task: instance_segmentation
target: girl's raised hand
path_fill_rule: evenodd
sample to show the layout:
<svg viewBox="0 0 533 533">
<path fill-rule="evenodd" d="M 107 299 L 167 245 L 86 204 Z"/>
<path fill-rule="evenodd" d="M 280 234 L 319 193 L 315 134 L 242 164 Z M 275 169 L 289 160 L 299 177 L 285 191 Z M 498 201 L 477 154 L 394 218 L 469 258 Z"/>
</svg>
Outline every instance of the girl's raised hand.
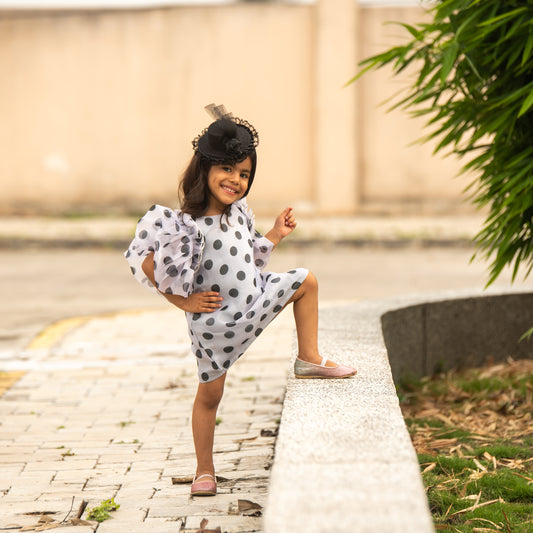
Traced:
<svg viewBox="0 0 533 533">
<path fill-rule="evenodd" d="M 291 207 L 287 207 L 277 218 L 276 217 L 273 228 L 264 236 L 276 245 L 285 237 L 293 231 L 297 225 L 295 217 Z"/>
<path fill-rule="evenodd" d="M 278 230 L 282 235 L 284 237 L 291 233 L 295 228 L 297 224 L 292 208 L 293 207 L 288 207 L 277 217 L 274 224 L 274 228 Z"/>
</svg>

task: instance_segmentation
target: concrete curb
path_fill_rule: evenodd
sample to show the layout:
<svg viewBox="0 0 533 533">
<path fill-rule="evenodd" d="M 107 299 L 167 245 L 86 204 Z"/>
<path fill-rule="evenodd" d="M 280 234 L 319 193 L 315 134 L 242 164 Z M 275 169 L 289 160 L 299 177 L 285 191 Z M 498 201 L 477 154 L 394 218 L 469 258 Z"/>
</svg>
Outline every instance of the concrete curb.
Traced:
<svg viewBox="0 0 533 533">
<path fill-rule="evenodd" d="M 458 215 L 454 216 L 381 217 L 375 216 L 301 218 L 297 228 L 286 244 L 305 246 L 320 243 L 330 243 L 338 245 L 363 246 L 369 245 L 396 246 L 418 245 L 423 246 L 472 246 L 472 239 L 482 226 L 482 218 L 478 215 Z M 133 236 L 137 219 L 133 217 L 101 217 L 72 219 L 64 218 L 40 217 L 29 218 L 19 217 L 2 217 L 0 227 L 0 249 L 31 247 L 61 247 L 72 248 L 105 247 L 116 249 L 125 249 Z M 268 230 L 272 222 L 271 218 L 257 217 L 256 222 L 257 230 L 264 232 Z"/>
<path fill-rule="evenodd" d="M 400 410 L 381 327 L 381 318 L 385 313 L 418 304 L 492 295 L 525 292 L 519 289 L 505 291 L 495 289 L 484 291 L 452 291 L 362 302 L 331 308 L 321 314 L 320 333 L 322 341 L 322 353 L 340 362 L 356 366 L 359 372 L 355 378 L 343 380 L 299 380 L 289 377 L 271 478 L 264 533 L 292 533 L 299 530 L 308 533 L 413 533 L 430 533 L 434 531 L 416 456 Z"/>
</svg>

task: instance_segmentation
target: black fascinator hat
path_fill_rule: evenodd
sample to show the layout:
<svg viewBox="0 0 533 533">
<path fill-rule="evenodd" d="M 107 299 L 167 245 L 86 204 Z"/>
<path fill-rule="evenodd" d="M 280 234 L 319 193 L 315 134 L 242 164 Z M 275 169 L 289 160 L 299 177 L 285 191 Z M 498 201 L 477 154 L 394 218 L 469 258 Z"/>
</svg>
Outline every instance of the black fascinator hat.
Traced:
<svg viewBox="0 0 533 533">
<path fill-rule="evenodd" d="M 194 150 L 199 156 L 212 162 L 240 162 L 253 153 L 259 141 L 257 132 L 253 126 L 246 121 L 235 117 L 225 109 L 223 105 L 210 104 L 205 108 L 215 121 L 192 141 Z"/>
</svg>

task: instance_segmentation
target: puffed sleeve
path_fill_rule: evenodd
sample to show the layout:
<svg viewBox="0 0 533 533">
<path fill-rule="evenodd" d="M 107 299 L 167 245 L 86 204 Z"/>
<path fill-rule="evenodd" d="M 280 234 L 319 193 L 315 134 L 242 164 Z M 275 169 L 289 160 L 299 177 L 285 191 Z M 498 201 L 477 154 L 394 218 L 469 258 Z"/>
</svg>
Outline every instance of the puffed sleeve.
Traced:
<svg viewBox="0 0 533 533">
<path fill-rule="evenodd" d="M 204 245 L 204 238 L 190 215 L 158 205 L 153 205 L 143 217 L 138 222 L 134 238 L 124 255 L 135 278 L 142 284 L 157 292 L 142 270 L 142 264 L 145 258 L 150 252 L 154 252 L 154 277 L 158 291 L 168 294 L 175 294 L 186 297 L 192 293 L 194 274 L 198 269 L 201 261 Z"/>
<path fill-rule="evenodd" d="M 248 228 L 250 232 L 253 245 L 254 262 L 257 267 L 261 270 L 265 267 L 269 260 L 272 251 L 274 247 L 273 243 L 256 230 L 254 226 L 255 218 L 253 211 L 248 206 L 246 199 L 244 198 L 234 204 L 246 218 Z"/>
</svg>

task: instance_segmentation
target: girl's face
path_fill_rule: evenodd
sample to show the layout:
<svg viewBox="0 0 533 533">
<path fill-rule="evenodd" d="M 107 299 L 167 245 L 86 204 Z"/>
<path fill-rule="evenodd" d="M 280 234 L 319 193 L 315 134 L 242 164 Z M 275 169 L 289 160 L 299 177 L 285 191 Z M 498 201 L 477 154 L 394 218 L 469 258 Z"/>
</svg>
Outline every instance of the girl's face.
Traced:
<svg viewBox="0 0 533 533">
<path fill-rule="evenodd" d="M 216 164 L 212 165 L 208 174 L 209 204 L 205 215 L 214 215 L 223 213 L 225 207 L 242 198 L 248 189 L 250 176 L 252 168 L 252 163 L 249 156 L 243 162 L 232 164 Z"/>
</svg>

